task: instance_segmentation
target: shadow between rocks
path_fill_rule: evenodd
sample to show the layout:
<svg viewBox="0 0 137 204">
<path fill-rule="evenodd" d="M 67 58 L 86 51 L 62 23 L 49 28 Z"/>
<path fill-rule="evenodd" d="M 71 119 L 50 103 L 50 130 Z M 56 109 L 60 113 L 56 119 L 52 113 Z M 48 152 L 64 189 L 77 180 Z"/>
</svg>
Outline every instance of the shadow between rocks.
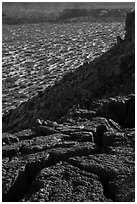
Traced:
<svg viewBox="0 0 137 204">
<path fill-rule="evenodd" d="M 12 186 L 7 193 L 8 194 L 3 195 L 2 201 L 5 202 L 19 202 L 20 199 L 24 197 L 24 196 L 28 191 L 32 183 L 36 177 L 39 172 L 40 172 L 42 168 L 48 167 L 52 165 L 52 161 L 51 157 L 48 157 L 47 160 L 39 161 L 34 162 L 26 164 L 26 165 L 23 171 L 20 172 L 15 182 Z"/>
</svg>

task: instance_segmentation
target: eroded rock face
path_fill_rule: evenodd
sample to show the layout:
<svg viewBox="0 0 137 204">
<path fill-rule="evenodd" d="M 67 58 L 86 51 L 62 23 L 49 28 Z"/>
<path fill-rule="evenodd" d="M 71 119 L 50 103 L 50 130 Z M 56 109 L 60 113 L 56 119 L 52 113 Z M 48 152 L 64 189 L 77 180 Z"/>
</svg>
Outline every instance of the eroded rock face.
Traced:
<svg viewBox="0 0 137 204">
<path fill-rule="evenodd" d="M 135 11 L 131 11 L 133 12 L 128 13 L 126 19 L 126 24 L 125 29 L 126 33 L 125 38 L 126 41 L 131 41 L 135 46 Z"/>
<path fill-rule="evenodd" d="M 111 98 L 111 99 L 107 101 L 102 104 L 98 111 L 98 114 L 109 119 L 110 118 L 117 122 L 121 125 L 125 127 L 130 128 L 135 127 L 135 95 L 129 95 L 128 97 L 121 99 L 123 98 Z"/>
<path fill-rule="evenodd" d="M 3 146 L 2 191 L 2 198 L 4 202 L 17 202 L 21 201 L 38 202 L 79 202 L 77 201 L 86 202 L 135 202 L 135 94 L 125 95 L 123 89 L 118 88 L 124 83 L 129 86 L 131 78 L 131 73 L 128 74 L 121 70 L 124 65 L 124 60 L 128 54 L 125 51 L 126 44 L 130 45 L 130 40 L 127 40 L 127 36 L 131 34 L 126 27 L 126 36 L 125 40 L 100 58 L 97 61 L 80 68 L 74 73 L 67 76 L 56 86 L 52 87 L 52 89 L 44 92 L 41 97 L 37 96 L 3 117 Z M 105 97 L 106 90 L 112 92 L 113 97 Z M 133 69 L 133 59 L 128 59 L 128 69 L 129 71 L 129 63 Z M 45 109 L 40 108 L 39 104 L 44 101 Z M 124 54 L 122 65 L 119 57 Z M 58 118 L 58 121 L 50 121 L 50 118 Z M 117 98 L 115 93 L 123 92 Z M 129 93 L 134 93 L 133 89 L 129 88 Z M 121 73 L 125 80 L 121 82 Z M 103 96 L 103 99 L 99 100 L 97 98 Z M 128 20 L 133 18 L 128 16 Z M 127 27 L 131 23 L 127 22 Z M 94 102 L 91 97 L 95 98 Z M 128 76 L 128 84 L 126 81 Z M 113 62 L 110 67 L 110 62 Z"/>
<path fill-rule="evenodd" d="M 93 61 L 86 63 L 79 67 L 73 72 L 67 74 L 58 82 L 53 86 L 46 89 L 39 95 L 36 96 L 24 103 L 14 110 L 9 111 L 8 113 L 3 116 L 3 132 L 8 131 L 14 132 L 30 128 L 34 125 L 34 121 L 38 118 L 47 119 L 55 121 L 59 121 L 61 117 L 66 116 L 68 112 L 73 106 L 78 104 L 86 109 L 90 108 L 92 100 L 106 96 L 126 95 L 127 94 L 134 93 L 135 89 L 135 46 L 133 38 L 134 34 L 134 12 L 127 15 L 126 28 L 126 33 L 125 38 L 122 42 L 115 45 L 109 50 L 101 56 Z M 86 112 L 83 112 L 83 116 L 85 117 Z M 91 112 L 91 115 L 95 114 Z"/>
<path fill-rule="evenodd" d="M 46 168 L 41 171 L 32 185 L 29 192 L 28 193 L 22 201 L 37 202 L 65 202 L 63 201 L 70 202 L 86 202 L 90 201 L 99 202 L 111 201 L 104 196 L 103 191 L 103 187 L 100 182 L 98 176 L 92 173 L 90 173 L 86 171 L 82 171 L 78 168 L 71 165 L 65 162 L 61 162 L 56 165 L 52 167 Z"/>
<path fill-rule="evenodd" d="M 3 201 L 28 201 L 32 202 L 36 201 L 41 202 L 51 201 L 62 202 L 92 201 L 96 202 L 119 201 L 134 201 L 134 174 L 135 132 L 133 128 L 123 129 L 115 122 L 111 119 L 108 120 L 98 115 L 90 119 L 79 115 L 79 117 L 68 123 L 56 124 L 57 133 L 50 133 L 40 137 L 39 133 L 28 130 L 13 134 L 12 137 L 18 138 L 18 140 L 13 140 L 12 143 L 3 143 Z M 11 134 L 7 134 L 5 138 L 10 138 Z M 45 123 L 47 127 L 46 120 Z"/>
</svg>

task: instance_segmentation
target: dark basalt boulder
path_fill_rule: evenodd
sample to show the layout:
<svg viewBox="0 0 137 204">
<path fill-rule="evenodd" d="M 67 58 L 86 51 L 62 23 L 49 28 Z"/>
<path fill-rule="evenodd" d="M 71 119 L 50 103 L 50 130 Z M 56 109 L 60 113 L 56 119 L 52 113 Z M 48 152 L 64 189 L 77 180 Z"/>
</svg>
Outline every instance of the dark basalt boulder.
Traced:
<svg viewBox="0 0 137 204">
<path fill-rule="evenodd" d="M 124 201 L 122 202 L 129 201 L 134 201 L 134 199 L 135 191 L 133 190 L 135 186 L 134 173 L 134 169 L 135 168 L 131 169 L 131 165 L 133 161 L 132 159 L 131 161 L 130 153 L 127 154 L 126 157 L 119 154 L 109 155 L 104 154 L 92 156 L 94 155 L 92 155 L 84 157 L 79 158 L 81 157 L 70 158 L 69 161 L 70 164 L 75 166 L 79 168 L 94 174 L 94 173 L 99 177 L 102 184 L 104 188 L 104 192 L 107 197 L 107 198 L 111 198 L 112 200 L 117 202 L 120 201 Z"/>
<path fill-rule="evenodd" d="M 85 170 L 82 171 L 78 168 L 71 165 L 65 162 L 61 162 L 56 165 L 42 170 L 33 183 L 27 195 L 20 201 L 33 202 L 83 202 L 88 201 L 99 202 L 105 202 L 110 201 L 112 200 L 106 198 L 103 193 L 103 188 L 99 181 L 99 178 L 95 174 L 84 171 Z"/>
</svg>

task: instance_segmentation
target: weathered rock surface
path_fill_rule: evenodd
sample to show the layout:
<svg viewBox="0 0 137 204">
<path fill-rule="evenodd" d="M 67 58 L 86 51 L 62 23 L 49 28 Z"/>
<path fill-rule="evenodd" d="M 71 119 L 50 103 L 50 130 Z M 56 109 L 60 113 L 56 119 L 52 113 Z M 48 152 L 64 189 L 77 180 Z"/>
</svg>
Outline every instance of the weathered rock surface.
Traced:
<svg viewBox="0 0 137 204">
<path fill-rule="evenodd" d="M 69 163 L 63 162 L 61 162 L 56 165 L 52 167 L 46 168 L 41 171 L 32 185 L 29 192 L 28 193 L 22 201 L 41 202 L 55 202 L 53 201 L 60 202 L 81 202 L 85 201 L 87 202 L 92 201 L 96 202 L 101 201 L 99 202 L 106 201 L 112 201 L 108 199 L 107 199 L 105 195 L 103 193 L 103 187 L 99 180 L 99 177 L 95 174 L 82 170 L 82 171 L 78 168 L 68 164 Z"/>
<path fill-rule="evenodd" d="M 125 31 L 126 30 L 125 40 L 130 41 L 134 44 L 135 44 L 135 11 L 131 12 L 130 12 L 127 14 L 126 21 Z"/>
<path fill-rule="evenodd" d="M 135 127 L 135 95 L 129 95 L 129 96 L 122 99 L 122 97 L 120 98 L 112 98 L 109 100 L 104 102 L 101 106 L 98 111 L 99 115 L 100 115 L 106 118 L 110 118 L 117 122 L 121 125 L 125 127 L 130 128 Z"/>
<path fill-rule="evenodd" d="M 3 116 L 3 132 L 8 131 L 14 132 L 30 128 L 33 126 L 35 120 L 38 118 L 54 120 L 58 120 L 59 121 L 61 117 L 65 116 L 72 107 L 79 104 L 82 108 L 89 109 L 92 103 L 93 99 L 111 96 L 122 95 L 126 95 L 134 92 L 135 88 L 135 46 L 133 39 L 134 31 L 134 12 L 127 16 L 126 27 L 126 33 L 125 38 L 122 42 L 115 45 L 109 50 L 101 56 L 93 61 L 87 63 L 86 62 L 74 71 L 67 74 L 59 81 L 52 86 L 46 89 L 39 95 L 39 94 L 26 102 L 27 103 L 22 103 L 19 107 L 14 110 L 9 111 L 8 113 Z"/>
<path fill-rule="evenodd" d="M 3 134 L 2 138 L 3 146 L 3 159 L 2 178 L 3 185 L 2 194 L 4 202 L 17 202 L 22 201 L 37 202 L 76 202 L 80 201 L 95 202 L 135 202 L 135 106 L 134 83 L 133 77 L 134 71 L 134 62 L 133 58 L 134 52 L 134 41 L 129 36 L 133 36 L 134 30 L 130 29 L 128 20 L 132 19 L 134 14 L 130 14 L 127 18 L 126 29 L 126 36 L 124 41 L 114 47 L 99 59 L 86 65 L 78 68 L 76 72 L 67 75 L 57 84 L 53 87 L 44 91 L 42 95 L 35 97 L 23 105 L 3 116 Z M 41 102 L 45 104 L 45 110 L 39 106 Z M 130 50 L 133 57 L 128 58 Z M 126 58 L 129 63 L 124 63 Z M 50 119 L 56 119 L 56 121 L 50 121 Z M 125 49 L 128 45 L 128 50 Z"/>
<path fill-rule="evenodd" d="M 111 198 L 114 201 L 130 201 L 134 202 L 133 189 L 135 184 L 134 177 L 134 167 L 132 170 L 131 167 L 134 161 L 131 159 L 131 155 L 130 152 L 128 156 L 127 154 L 126 157 L 121 155 L 120 158 L 118 154 L 112 155 L 108 155 L 104 154 L 100 155 L 92 156 L 78 158 L 78 157 L 69 160 L 69 163 L 91 173 L 94 173 L 99 177 L 101 182 L 105 189 L 106 194 L 107 192 L 107 197 Z M 127 182 L 127 187 L 126 184 L 126 180 Z M 129 150 L 130 149 L 126 150 L 129 151 Z M 131 185 L 132 187 L 129 186 Z M 126 187 L 126 192 L 125 190 Z"/>
<path fill-rule="evenodd" d="M 20 141 L 15 141 L 9 145 L 8 143 L 3 146 L 3 201 L 61 201 L 96 201 L 134 201 L 134 158 L 135 148 L 134 144 L 135 140 L 135 133 L 134 129 L 121 129 L 119 125 L 104 118 L 96 117 L 90 120 L 81 118 L 75 124 L 67 125 L 65 124 L 57 128 L 60 133 L 42 136 L 36 135 L 32 138 L 31 134 L 27 138 L 23 136 L 27 131 L 20 132 Z M 82 141 L 84 136 L 86 141 Z M 61 134 L 64 130 L 65 134 Z M 65 193 L 63 190 L 65 187 Z"/>
</svg>

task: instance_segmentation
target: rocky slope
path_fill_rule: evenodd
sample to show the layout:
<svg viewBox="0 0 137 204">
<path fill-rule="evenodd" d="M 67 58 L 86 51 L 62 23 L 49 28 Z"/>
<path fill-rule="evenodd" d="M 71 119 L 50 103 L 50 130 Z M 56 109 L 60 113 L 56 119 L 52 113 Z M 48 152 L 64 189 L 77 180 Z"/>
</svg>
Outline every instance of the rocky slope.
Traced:
<svg viewBox="0 0 137 204">
<path fill-rule="evenodd" d="M 109 49 L 115 44 L 117 35 L 121 36 L 122 40 L 124 37 L 124 23 L 110 23 L 112 22 L 104 23 L 79 22 L 81 23 L 53 24 L 34 24 L 30 26 L 28 25 L 3 26 L 3 35 L 2 50 L 3 52 L 2 61 L 2 110 L 5 114 L 9 109 L 14 109 L 23 102 L 42 91 L 49 86 L 53 85 L 55 81 L 60 80 L 69 70 L 73 70 L 80 66 L 87 59 L 93 60 Z"/>
<path fill-rule="evenodd" d="M 129 94 L 134 92 L 135 62 L 134 27 L 134 22 L 127 22 L 131 20 L 127 20 L 126 27 L 126 35 L 125 40 L 118 40 L 118 43 L 100 57 L 92 61 L 86 62 L 75 70 L 65 75 L 60 81 L 56 82 L 54 86 L 49 87 L 34 97 L 26 103 L 22 103 L 17 109 L 9 111 L 9 113 L 5 114 L 3 118 L 3 131 L 20 131 L 18 130 L 29 128 L 33 126 L 36 119 L 38 118 L 54 120 L 60 120 L 60 118 L 66 115 L 70 108 L 79 104 L 83 108 L 91 109 L 91 105 L 94 100 L 99 98 L 120 95 Z M 128 19 L 131 18 L 130 14 Z M 133 29 L 130 28 L 133 27 Z"/>
<path fill-rule="evenodd" d="M 117 201 L 130 202 L 135 200 L 135 167 L 134 163 L 135 153 L 135 102 L 134 87 L 135 83 L 134 79 L 135 75 L 135 38 L 134 21 L 135 13 L 133 12 L 127 15 L 126 26 L 126 34 L 124 40 L 117 38 L 117 44 L 97 59 L 91 62 L 86 62 L 75 71 L 67 74 L 63 79 L 25 103 L 20 105 L 17 109 L 11 111 L 3 116 L 3 134 L 2 138 L 3 146 L 3 201 L 18 201 L 43 202 L 41 201 L 71 202 L 79 201 L 110 202 Z"/>
</svg>

